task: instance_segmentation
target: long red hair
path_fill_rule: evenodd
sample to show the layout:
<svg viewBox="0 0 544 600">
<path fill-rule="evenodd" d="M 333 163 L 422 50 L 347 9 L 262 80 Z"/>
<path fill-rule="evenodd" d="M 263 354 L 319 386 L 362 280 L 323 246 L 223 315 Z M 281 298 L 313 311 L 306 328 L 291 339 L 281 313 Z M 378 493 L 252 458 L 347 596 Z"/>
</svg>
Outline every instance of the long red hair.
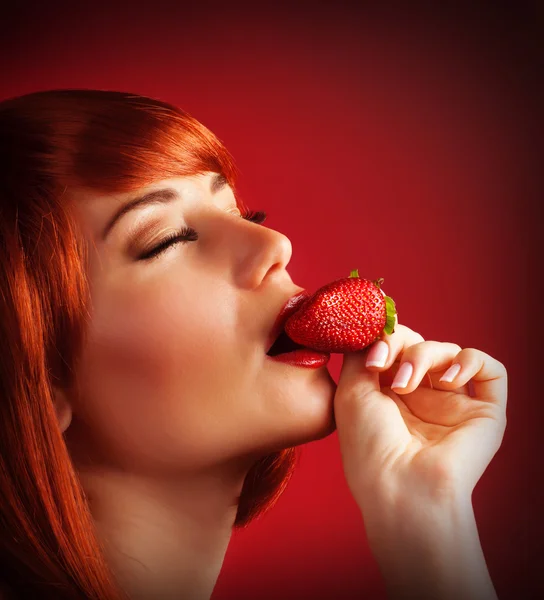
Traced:
<svg viewBox="0 0 544 600">
<path fill-rule="evenodd" d="M 207 171 L 222 173 L 234 190 L 236 175 L 234 163 L 221 142 L 207 129 L 184 111 L 164 102 L 129 93 L 89 90 L 53 90 L 33 93 L 0 102 L 0 582 L 18 598 L 119 600 L 126 597 L 109 567 L 95 531 L 87 500 L 68 452 L 54 409 L 52 384 L 70 387 L 73 369 L 85 337 L 89 314 L 89 290 L 86 276 L 87 246 L 64 194 L 74 185 L 112 193 L 128 192 L 165 178 L 196 175 Z M 234 527 L 243 527 L 277 501 L 290 478 L 295 464 L 295 449 L 286 449 L 259 460 L 246 476 Z"/>
</svg>

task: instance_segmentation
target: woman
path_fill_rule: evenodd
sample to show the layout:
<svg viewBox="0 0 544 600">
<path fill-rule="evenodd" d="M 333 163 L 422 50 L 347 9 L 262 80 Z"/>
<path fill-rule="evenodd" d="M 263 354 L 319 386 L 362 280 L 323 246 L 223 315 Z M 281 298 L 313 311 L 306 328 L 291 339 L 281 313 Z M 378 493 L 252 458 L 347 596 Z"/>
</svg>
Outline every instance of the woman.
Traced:
<svg viewBox="0 0 544 600">
<path fill-rule="evenodd" d="M 300 290 L 286 273 L 292 246 L 285 236 L 262 225 L 264 213 L 248 211 L 235 194 L 235 170 L 230 156 L 214 135 L 184 112 L 161 101 L 124 93 L 83 90 L 37 92 L 0 103 L 1 201 L 0 241 L 1 338 L 0 467 L 0 577 L 9 598 L 165 599 L 210 597 L 234 526 L 242 526 L 271 506 L 281 493 L 293 469 L 295 446 L 325 437 L 337 427 L 347 483 L 363 515 L 368 538 L 392 598 L 496 598 L 480 545 L 471 504 L 471 492 L 501 443 L 506 422 L 506 371 L 500 362 L 478 350 L 430 341 L 402 325 L 361 353 L 345 356 L 337 388 L 326 368 L 301 368 L 274 361 L 268 354 L 270 333 L 280 311 Z"/>
</svg>

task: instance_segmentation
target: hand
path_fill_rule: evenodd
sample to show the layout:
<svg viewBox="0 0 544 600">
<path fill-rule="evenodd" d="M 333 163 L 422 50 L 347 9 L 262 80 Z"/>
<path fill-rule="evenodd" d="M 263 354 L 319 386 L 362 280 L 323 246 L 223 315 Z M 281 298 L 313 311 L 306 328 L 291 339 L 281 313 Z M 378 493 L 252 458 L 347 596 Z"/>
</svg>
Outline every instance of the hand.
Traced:
<svg viewBox="0 0 544 600">
<path fill-rule="evenodd" d="M 360 508 L 383 492 L 396 495 L 416 495 L 431 499 L 471 494 L 474 487 L 501 444 L 506 424 L 507 374 L 503 364 L 483 352 L 472 348 L 461 349 L 457 344 L 423 340 L 421 335 L 402 325 L 397 325 L 393 334 L 387 335 L 362 352 L 345 355 L 334 401 L 335 415 L 345 475 L 350 489 Z M 385 343 L 388 354 L 384 366 L 364 366 L 368 357 L 372 358 L 381 343 Z M 414 369 L 405 388 L 393 386 L 393 375 L 411 370 L 408 364 Z M 439 379 L 455 364 L 460 364 L 460 370 L 450 383 Z"/>
</svg>

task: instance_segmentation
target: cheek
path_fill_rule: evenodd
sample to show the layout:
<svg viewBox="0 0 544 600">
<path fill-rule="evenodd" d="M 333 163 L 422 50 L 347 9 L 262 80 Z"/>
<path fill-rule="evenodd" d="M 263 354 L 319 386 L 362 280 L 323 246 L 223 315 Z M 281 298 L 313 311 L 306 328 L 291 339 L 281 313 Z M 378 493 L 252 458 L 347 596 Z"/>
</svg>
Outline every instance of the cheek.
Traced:
<svg viewBox="0 0 544 600">
<path fill-rule="evenodd" d="M 149 283 L 144 286 L 131 285 L 96 302 L 93 319 L 92 336 L 89 341 L 88 356 L 102 373 L 117 373 L 124 381 L 136 378 L 156 385 L 173 372 L 181 374 L 193 371 L 195 361 L 218 353 L 222 342 L 232 329 L 229 323 L 231 317 L 227 309 L 227 303 L 215 302 L 209 290 L 196 288 L 189 285 L 182 286 L 171 276 L 154 283 Z"/>
<path fill-rule="evenodd" d="M 238 377 L 233 376 L 234 355 L 232 345 L 234 311 L 225 300 L 215 303 L 209 291 L 192 292 L 155 286 L 151 291 L 112 295 L 95 301 L 91 331 L 79 368 L 78 377 L 80 384 L 80 417 L 94 433 L 96 443 L 107 446 L 109 452 L 121 453 L 125 456 L 139 452 L 165 459 L 167 454 L 191 457 L 188 448 L 201 451 L 208 431 L 219 443 L 221 436 L 210 428 L 210 414 L 218 415 L 228 408 L 221 400 L 221 392 L 234 385 Z"/>
</svg>

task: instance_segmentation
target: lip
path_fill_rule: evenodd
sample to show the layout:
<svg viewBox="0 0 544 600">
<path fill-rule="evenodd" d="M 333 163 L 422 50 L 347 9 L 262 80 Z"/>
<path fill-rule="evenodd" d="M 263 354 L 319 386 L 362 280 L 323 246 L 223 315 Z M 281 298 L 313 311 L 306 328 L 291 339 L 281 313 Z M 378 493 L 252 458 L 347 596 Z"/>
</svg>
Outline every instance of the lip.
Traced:
<svg viewBox="0 0 544 600">
<path fill-rule="evenodd" d="M 266 348 L 266 353 L 268 353 L 271 348 L 283 329 L 288 318 L 297 311 L 300 305 L 311 296 L 310 292 L 304 290 L 289 298 L 280 311 L 271 330 L 267 339 Z"/>
</svg>

